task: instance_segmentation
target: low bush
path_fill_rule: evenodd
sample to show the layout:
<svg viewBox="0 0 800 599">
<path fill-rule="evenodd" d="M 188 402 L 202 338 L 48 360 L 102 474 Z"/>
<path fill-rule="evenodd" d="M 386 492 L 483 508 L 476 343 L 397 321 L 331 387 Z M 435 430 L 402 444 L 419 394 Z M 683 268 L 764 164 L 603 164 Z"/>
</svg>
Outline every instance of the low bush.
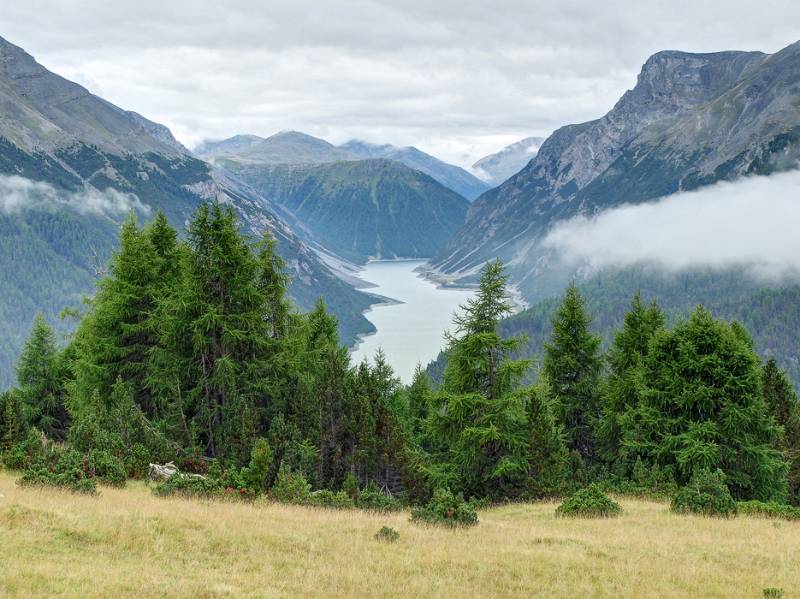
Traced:
<svg viewBox="0 0 800 599">
<path fill-rule="evenodd" d="M 334 492 L 326 489 L 317 491 L 310 494 L 309 505 L 335 509 L 350 509 L 355 508 L 355 503 L 349 495 L 344 491 Z"/>
<path fill-rule="evenodd" d="M 380 541 L 392 543 L 397 541 L 400 536 L 399 532 L 388 526 L 383 526 L 375 535 L 375 539 Z"/>
<path fill-rule="evenodd" d="M 162 497 L 175 495 L 192 498 L 211 499 L 226 497 L 226 489 L 218 479 L 192 474 L 176 473 L 167 480 L 156 485 L 153 489 L 153 493 Z M 227 492 L 227 496 L 235 495 L 235 490 L 229 487 L 227 488 L 232 490 Z"/>
<path fill-rule="evenodd" d="M 311 499 L 311 486 L 302 474 L 294 471 L 282 464 L 279 470 L 277 478 L 271 490 L 271 496 L 276 500 L 283 503 L 306 505 L 310 503 Z"/>
<path fill-rule="evenodd" d="M 622 507 L 604 493 L 599 485 L 592 484 L 587 487 L 577 491 L 566 499 L 562 503 L 556 510 L 556 515 L 563 517 L 600 518 L 616 517 L 623 513 Z"/>
<path fill-rule="evenodd" d="M 689 484 L 681 488 L 674 497 L 671 504 L 671 510 L 676 513 L 691 513 L 717 517 L 734 517 L 737 512 L 737 505 L 731 495 L 728 487 L 725 482 L 725 475 L 721 470 L 711 471 L 703 469 L 694 474 Z"/>
<path fill-rule="evenodd" d="M 11 446 L 7 451 L 3 452 L 0 456 L 0 460 L 5 467 L 14 470 L 23 470 L 29 467 L 42 456 L 44 450 L 47 445 L 47 441 L 42 434 L 31 428 L 24 440 Z"/>
<path fill-rule="evenodd" d="M 476 525 L 478 521 L 477 513 L 473 504 L 464 500 L 461 494 L 455 495 L 448 489 L 436 489 L 430 501 L 424 506 L 415 507 L 412 511 L 411 518 L 413 522 L 443 525 L 449 527 L 463 527 Z"/>
<path fill-rule="evenodd" d="M 52 448 L 46 451 L 32 464 L 25 469 L 17 484 L 24 486 L 49 486 L 66 489 L 80 494 L 97 494 L 97 489 L 95 478 L 88 473 L 88 458 L 77 451 L 69 449 L 62 452 Z"/>
<path fill-rule="evenodd" d="M 124 487 L 126 482 L 127 476 L 125 467 L 121 460 L 106 451 L 100 450 L 91 450 L 87 455 L 85 461 L 87 471 L 90 477 L 95 477 L 105 484 L 117 487 Z"/>
<path fill-rule="evenodd" d="M 362 509 L 372 511 L 398 511 L 402 509 L 402 503 L 398 500 L 383 494 L 374 482 L 370 482 L 364 489 L 360 490 L 357 496 L 357 506 Z"/>
<path fill-rule="evenodd" d="M 739 514 L 788 520 L 800 520 L 800 507 L 792 506 L 775 502 L 764 502 L 752 500 L 754 501 L 737 502 L 737 506 Z"/>
</svg>

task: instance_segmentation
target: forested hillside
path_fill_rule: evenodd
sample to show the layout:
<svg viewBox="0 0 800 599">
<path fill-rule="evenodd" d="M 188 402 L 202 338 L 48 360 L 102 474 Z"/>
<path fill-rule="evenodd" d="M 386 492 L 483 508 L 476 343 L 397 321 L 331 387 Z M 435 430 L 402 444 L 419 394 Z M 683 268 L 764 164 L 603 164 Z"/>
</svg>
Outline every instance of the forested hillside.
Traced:
<svg viewBox="0 0 800 599">
<path fill-rule="evenodd" d="M 226 162 L 226 167 L 274 202 L 284 207 L 309 230 L 311 239 L 328 250 L 357 263 L 362 263 L 371 258 L 383 259 L 400 258 L 427 258 L 439 251 L 451 236 L 463 223 L 469 205 L 465 199 L 425 174 L 411 169 L 398 162 L 385 159 L 366 159 L 304 166 L 290 165 L 244 165 Z"/>
</svg>

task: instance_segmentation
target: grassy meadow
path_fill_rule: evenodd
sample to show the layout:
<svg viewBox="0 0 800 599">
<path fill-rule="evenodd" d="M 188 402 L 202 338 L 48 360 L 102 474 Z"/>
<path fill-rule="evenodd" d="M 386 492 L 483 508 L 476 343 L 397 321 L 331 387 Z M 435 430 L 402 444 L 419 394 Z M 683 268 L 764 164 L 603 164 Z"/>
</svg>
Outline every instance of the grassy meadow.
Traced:
<svg viewBox="0 0 800 599">
<path fill-rule="evenodd" d="M 555 518 L 553 503 L 517 504 L 481 511 L 478 527 L 455 531 L 410 524 L 407 513 L 387 514 L 328 510 L 270 504 L 216 503 L 154 497 L 143 483 L 129 483 L 126 489 L 103 488 L 99 497 L 78 496 L 57 490 L 17 487 L 14 474 L 0 471 L 0 596 L 124 597 L 129 596 L 404 597 L 761 597 L 766 587 L 782 588 L 787 598 L 800 591 L 800 523 L 741 517 L 728 521 L 670 514 L 667 504 L 620 498 L 626 513 L 617 520 L 576 520 Z M 392 544 L 374 540 L 375 533 L 386 524 L 400 532 L 400 539 Z"/>
</svg>

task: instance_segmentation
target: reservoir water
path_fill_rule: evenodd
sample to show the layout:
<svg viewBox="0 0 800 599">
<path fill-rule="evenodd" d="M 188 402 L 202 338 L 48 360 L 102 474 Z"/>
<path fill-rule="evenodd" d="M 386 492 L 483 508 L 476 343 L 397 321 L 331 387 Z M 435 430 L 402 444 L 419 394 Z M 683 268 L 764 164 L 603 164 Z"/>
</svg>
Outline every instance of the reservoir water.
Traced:
<svg viewBox="0 0 800 599">
<path fill-rule="evenodd" d="M 410 383 L 417 361 L 424 366 L 438 355 L 444 344 L 443 332 L 451 327 L 453 313 L 473 294 L 473 290 L 443 288 L 420 276 L 414 269 L 426 262 L 419 260 L 400 260 L 396 261 L 376 261 L 368 263 L 359 274 L 360 278 L 375 285 L 367 291 L 392 299 L 394 303 L 374 305 L 364 316 L 375 325 L 378 333 L 365 337 L 352 355 L 355 363 L 360 362 L 365 356 L 371 360 L 378 348 L 382 348 L 389 363 L 404 383 Z"/>
</svg>

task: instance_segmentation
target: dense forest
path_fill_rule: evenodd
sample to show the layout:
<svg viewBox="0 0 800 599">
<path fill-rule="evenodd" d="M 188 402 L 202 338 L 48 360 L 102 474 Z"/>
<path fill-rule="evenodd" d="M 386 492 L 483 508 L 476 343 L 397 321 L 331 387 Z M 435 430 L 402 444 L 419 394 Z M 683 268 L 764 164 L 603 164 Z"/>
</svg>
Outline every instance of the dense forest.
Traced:
<svg viewBox="0 0 800 599">
<path fill-rule="evenodd" d="M 248 498 L 265 493 L 282 500 L 330 505 L 396 505 L 431 501 L 449 514 L 462 513 L 461 499 L 499 501 L 557 496 L 595 483 L 620 491 L 667 493 L 716 477 L 735 500 L 798 503 L 800 483 L 800 407 L 790 381 L 773 359 L 763 363 L 745 326 L 718 320 L 703 306 L 673 324 L 658 305 L 635 295 L 612 342 L 604 350 L 581 291 L 572 284 L 551 316 L 547 341 L 533 353 L 529 340 L 502 332 L 500 322 L 512 312 L 504 267 L 498 260 L 484 265 L 477 294 L 463 306 L 447 336 L 446 366 L 435 384 L 420 367 L 410 385 L 404 388 L 380 352 L 371 363 L 352 364 L 338 333 L 338 324 L 320 299 L 313 311 L 301 313 L 288 301 L 288 270 L 269 234 L 258 240 L 245 236 L 231 207 L 211 202 L 200 206 L 181 237 L 161 212 L 141 227 L 132 213 L 120 229 L 119 248 L 75 328 L 66 343 L 59 342 L 45 316 L 37 316 L 18 363 L 16 385 L 0 396 L 0 439 L 3 465 L 23 471 L 22 484 L 53 484 L 92 493 L 98 481 L 113 484 L 147 476 L 150 463 L 174 462 L 183 473 L 156 487 L 157 492 L 209 496 L 232 494 Z"/>
</svg>

